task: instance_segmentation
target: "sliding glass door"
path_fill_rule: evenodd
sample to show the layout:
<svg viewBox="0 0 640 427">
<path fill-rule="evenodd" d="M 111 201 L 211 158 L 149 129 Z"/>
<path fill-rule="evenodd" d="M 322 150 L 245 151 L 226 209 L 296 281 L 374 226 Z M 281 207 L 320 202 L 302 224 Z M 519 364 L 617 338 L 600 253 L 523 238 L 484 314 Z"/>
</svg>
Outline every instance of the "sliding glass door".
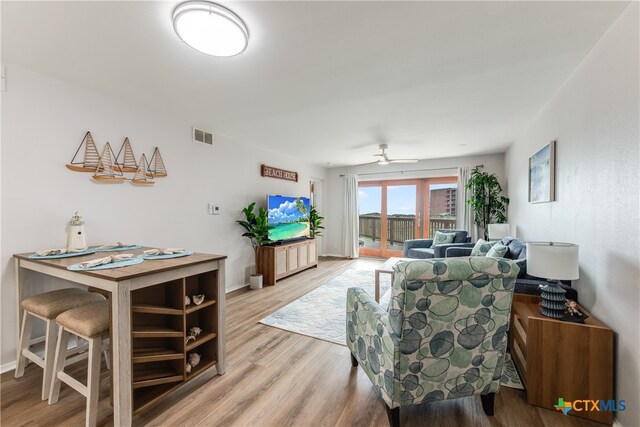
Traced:
<svg viewBox="0 0 640 427">
<path fill-rule="evenodd" d="M 437 229 L 455 229 L 456 177 L 438 178 L 407 180 L 365 181 L 359 183 L 359 235 L 360 255 L 385 257 L 402 256 L 404 242 L 411 239 L 431 237 Z"/>
</svg>

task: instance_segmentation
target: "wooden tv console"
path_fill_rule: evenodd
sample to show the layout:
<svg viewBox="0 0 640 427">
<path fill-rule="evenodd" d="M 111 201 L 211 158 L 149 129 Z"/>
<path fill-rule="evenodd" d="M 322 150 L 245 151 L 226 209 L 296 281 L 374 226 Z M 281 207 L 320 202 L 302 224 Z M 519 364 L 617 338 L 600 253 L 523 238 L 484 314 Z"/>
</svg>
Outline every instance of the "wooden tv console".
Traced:
<svg viewBox="0 0 640 427">
<path fill-rule="evenodd" d="M 263 276 L 263 285 L 275 285 L 276 281 L 296 273 L 312 267 L 317 267 L 318 259 L 316 239 L 308 239 L 274 246 L 265 246 L 261 247 L 260 252 L 258 270 Z"/>
</svg>

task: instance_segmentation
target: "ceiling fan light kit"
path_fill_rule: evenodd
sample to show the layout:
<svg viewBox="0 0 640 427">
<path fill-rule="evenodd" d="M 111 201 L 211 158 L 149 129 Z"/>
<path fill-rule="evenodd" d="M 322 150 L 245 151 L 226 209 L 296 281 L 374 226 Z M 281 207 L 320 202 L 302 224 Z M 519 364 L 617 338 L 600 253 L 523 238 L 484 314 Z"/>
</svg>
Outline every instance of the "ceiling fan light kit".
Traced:
<svg viewBox="0 0 640 427">
<path fill-rule="evenodd" d="M 229 9 L 216 3 L 205 1 L 188 1 L 178 5 L 173 13 L 173 27 L 179 38 L 191 47 L 203 53 L 214 56 L 226 57 L 233 56 L 243 53 L 248 46 L 249 34 L 247 26 L 239 16 Z"/>
<path fill-rule="evenodd" d="M 379 153 L 373 155 L 380 158 L 376 161 L 362 164 L 356 166 L 375 164 L 382 166 L 388 165 L 389 163 L 404 164 L 417 163 L 419 159 L 390 159 L 386 153 L 388 146 L 387 144 L 380 144 L 379 149 L 383 152 Z"/>
</svg>

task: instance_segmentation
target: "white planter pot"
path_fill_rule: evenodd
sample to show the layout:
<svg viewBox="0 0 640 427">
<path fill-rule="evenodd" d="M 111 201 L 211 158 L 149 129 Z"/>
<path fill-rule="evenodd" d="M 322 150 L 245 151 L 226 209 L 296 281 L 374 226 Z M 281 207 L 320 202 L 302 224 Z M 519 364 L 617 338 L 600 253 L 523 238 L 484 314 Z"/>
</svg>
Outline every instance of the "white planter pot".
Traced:
<svg viewBox="0 0 640 427">
<path fill-rule="evenodd" d="M 263 286 L 263 275 L 251 275 L 250 278 L 250 289 L 261 289 Z"/>
</svg>

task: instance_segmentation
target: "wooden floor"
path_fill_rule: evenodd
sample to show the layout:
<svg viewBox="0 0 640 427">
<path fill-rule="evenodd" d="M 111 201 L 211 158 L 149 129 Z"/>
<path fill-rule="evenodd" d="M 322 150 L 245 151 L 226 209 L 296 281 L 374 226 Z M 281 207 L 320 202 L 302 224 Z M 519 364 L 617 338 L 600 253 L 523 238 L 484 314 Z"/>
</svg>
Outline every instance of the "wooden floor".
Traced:
<svg viewBox="0 0 640 427">
<path fill-rule="evenodd" d="M 226 375 L 216 377 L 215 369 L 183 387 L 146 412 L 134 418 L 134 425 L 172 426 L 388 426 L 384 403 L 362 370 L 352 369 L 348 349 L 342 346 L 259 324 L 259 320 L 350 268 L 371 270 L 382 261 L 371 259 L 348 260 L 329 258 L 321 260 L 318 268 L 305 271 L 281 281 L 276 286 L 253 291 L 243 289 L 229 294 L 227 301 L 227 334 L 228 366 Z M 502 387 L 496 397 L 495 417 L 485 417 L 479 397 L 462 398 L 409 408 L 401 411 L 401 423 L 405 426 L 519 426 L 578 426 L 599 427 L 603 425 L 528 405 L 525 400 L 524 392 Z M 12 371 L 1 375 L 1 403 L 0 425 L 5 426 L 80 426 L 84 424 L 84 398 L 63 383 L 59 403 L 51 406 L 40 400 L 42 370 L 31 363 L 23 378 L 15 379 Z M 105 372 L 102 380 L 98 419 L 99 426 L 113 424 L 112 408 L 109 403 L 109 381 Z"/>
</svg>

